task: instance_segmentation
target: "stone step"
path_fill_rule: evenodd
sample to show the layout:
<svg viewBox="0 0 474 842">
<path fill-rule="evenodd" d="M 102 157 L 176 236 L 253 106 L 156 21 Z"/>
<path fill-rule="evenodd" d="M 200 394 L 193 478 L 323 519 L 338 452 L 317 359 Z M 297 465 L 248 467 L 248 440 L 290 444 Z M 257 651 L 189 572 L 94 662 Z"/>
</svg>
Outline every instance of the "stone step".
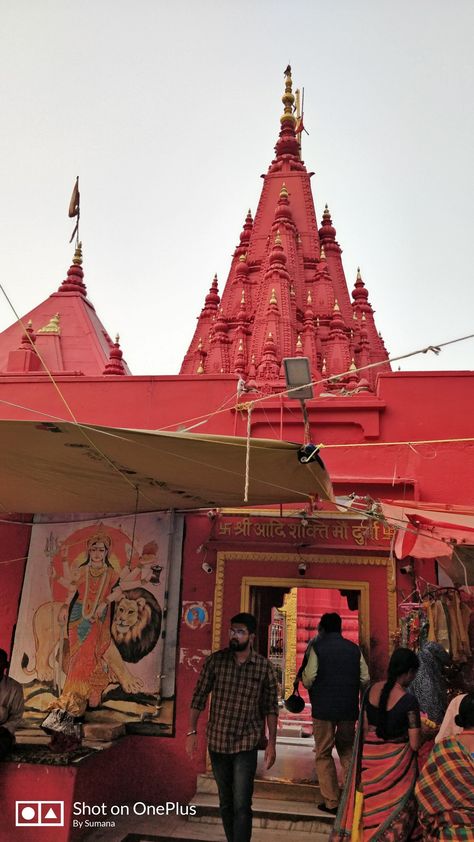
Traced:
<svg viewBox="0 0 474 842">
<path fill-rule="evenodd" d="M 322 800 L 319 787 L 313 784 L 307 783 L 303 783 L 289 782 L 285 780 L 271 779 L 262 779 L 256 778 L 254 785 L 254 798 L 258 797 L 285 802 L 287 800 L 306 803 L 314 805 Z M 198 775 L 196 794 L 208 794 L 217 795 L 217 785 L 212 773 Z"/>
<path fill-rule="evenodd" d="M 184 820 L 171 830 L 164 833 L 156 832 L 156 828 L 153 828 L 153 835 L 149 835 L 146 831 L 142 834 L 134 832 L 122 838 L 122 842 L 147 842 L 151 840 L 158 842 L 227 842 L 221 823 L 209 824 L 202 822 L 191 823 Z M 273 828 L 260 828 L 254 826 L 252 834 L 252 842 L 288 842 L 288 830 L 281 830 Z M 291 842 L 327 842 L 330 830 L 325 830 L 320 832 L 315 832 L 309 837 L 306 832 L 292 831 Z M 94 837 L 88 837 L 90 842 L 94 842 Z M 101 837 L 100 842 L 104 842 Z"/>
<path fill-rule="evenodd" d="M 272 798 L 258 796 L 253 798 L 253 827 L 258 828 L 296 832 L 309 834 L 322 833 L 329 835 L 334 820 L 333 816 L 318 810 L 315 803 L 289 800 L 282 801 Z M 196 807 L 196 816 L 188 816 L 188 822 L 215 824 L 220 823 L 218 796 L 210 793 L 197 793 L 190 803 Z"/>
</svg>

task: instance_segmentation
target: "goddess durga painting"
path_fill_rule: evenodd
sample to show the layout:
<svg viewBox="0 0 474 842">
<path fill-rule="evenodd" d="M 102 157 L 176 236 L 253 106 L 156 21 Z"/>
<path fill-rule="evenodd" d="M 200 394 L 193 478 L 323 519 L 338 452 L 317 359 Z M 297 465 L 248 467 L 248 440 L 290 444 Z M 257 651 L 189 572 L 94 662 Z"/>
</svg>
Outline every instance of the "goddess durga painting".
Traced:
<svg viewBox="0 0 474 842">
<path fill-rule="evenodd" d="M 98 532 L 87 541 L 87 558 L 76 570 L 68 589 L 68 595 L 59 612 L 58 621 L 61 626 L 67 623 L 67 636 L 69 640 L 69 660 L 66 681 L 58 703 L 78 715 L 83 715 L 87 702 L 92 709 L 99 706 L 103 690 L 110 682 L 110 676 L 104 669 L 104 663 L 113 669 L 120 656 L 111 638 L 109 616 L 111 604 L 120 600 L 123 595 L 120 585 L 122 575 L 112 567 L 108 557 L 111 544 L 111 537 L 103 532 Z M 143 682 L 122 670 L 121 681 L 124 690 L 134 694 L 143 686 Z"/>
<path fill-rule="evenodd" d="M 15 675 L 25 686 L 25 701 L 34 700 L 35 710 L 48 714 L 41 725 L 63 748 L 73 743 L 78 719 L 105 706 L 120 722 L 127 713 L 127 699 L 131 713 L 142 717 L 152 706 L 156 709 L 160 689 L 156 678 L 161 672 L 159 662 L 162 643 L 160 639 L 164 585 L 160 580 L 163 568 L 157 559 L 165 557 L 168 532 L 158 517 L 144 515 L 133 542 L 121 524 L 59 525 L 47 534 L 46 527 L 39 524 L 34 527 L 29 559 L 32 563 L 25 579 L 15 647 Z M 43 566 L 36 556 L 42 539 L 44 549 Z M 33 638 L 28 630 L 33 624 Z"/>
</svg>

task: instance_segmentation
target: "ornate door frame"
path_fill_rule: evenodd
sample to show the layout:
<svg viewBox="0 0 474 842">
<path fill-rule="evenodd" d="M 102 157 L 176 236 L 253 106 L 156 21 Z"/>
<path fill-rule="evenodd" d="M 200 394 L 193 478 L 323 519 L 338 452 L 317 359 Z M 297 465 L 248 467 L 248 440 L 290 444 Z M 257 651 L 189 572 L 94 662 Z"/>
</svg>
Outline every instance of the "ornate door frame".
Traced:
<svg viewBox="0 0 474 842">
<path fill-rule="evenodd" d="M 256 570 L 261 566 L 263 575 L 265 573 L 263 562 L 270 562 L 276 566 L 279 562 L 299 562 L 304 561 L 309 564 L 340 565 L 347 567 L 360 567 L 369 566 L 386 567 L 386 586 L 388 634 L 390 642 L 397 628 L 397 606 L 395 580 L 393 565 L 389 556 L 329 555 L 305 553 L 271 553 L 222 551 L 217 553 L 216 580 L 214 598 L 213 627 L 212 647 L 213 651 L 221 648 L 225 577 L 227 563 L 254 561 Z M 363 568 L 360 579 L 333 578 L 329 579 L 290 577 L 280 573 L 274 567 L 274 573 L 271 577 L 267 575 L 242 576 L 240 588 L 240 605 L 242 611 L 248 610 L 250 605 L 250 590 L 252 586 L 271 586 L 350 589 L 360 591 L 359 615 L 360 619 L 360 643 L 367 647 L 366 652 L 370 653 L 370 583 L 363 578 Z"/>
</svg>

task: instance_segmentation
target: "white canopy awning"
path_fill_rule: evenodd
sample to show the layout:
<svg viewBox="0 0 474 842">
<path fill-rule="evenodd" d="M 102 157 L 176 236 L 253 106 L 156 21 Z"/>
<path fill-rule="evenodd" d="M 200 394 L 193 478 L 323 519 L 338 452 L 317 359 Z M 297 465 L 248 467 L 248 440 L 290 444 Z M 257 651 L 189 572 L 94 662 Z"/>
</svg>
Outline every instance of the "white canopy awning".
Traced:
<svg viewBox="0 0 474 842">
<path fill-rule="evenodd" d="M 251 439 L 248 469 L 248 501 L 245 500 L 247 442 L 245 438 L 170 432 L 158 432 L 80 425 L 66 422 L 0 421 L 0 473 L 1 477 L 0 504 L 5 512 L 60 513 L 149 511 L 172 508 L 187 509 L 298 502 L 304 505 L 311 497 L 332 500 L 331 481 L 321 461 L 315 460 L 303 465 L 298 459 L 299 445 L 275 440 Z"/>
<path fill-rule="evenodd" d="M 394 547 L 396 556 L 400 559 L 410 556 L 414 558 L 436 558 L 454 583 L 460 585 L 474 585 L 474 511 L 473 507 L 436 503 L 423 503 L 416 501 L 382 501 L 381 506 L 387 521 L 397 528 L 398 532 Z"/>
</svg>

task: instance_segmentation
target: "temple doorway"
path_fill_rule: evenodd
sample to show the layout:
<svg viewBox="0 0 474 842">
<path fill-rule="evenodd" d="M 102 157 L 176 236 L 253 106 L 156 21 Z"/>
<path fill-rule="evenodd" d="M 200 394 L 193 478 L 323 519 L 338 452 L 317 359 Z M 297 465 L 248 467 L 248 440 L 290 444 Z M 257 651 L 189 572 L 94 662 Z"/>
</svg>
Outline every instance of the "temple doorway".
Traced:
<svg viewBox="0 0 474 842">
<path fill-rule="evenodd" d="M 317 628 L 321 614 L 335 611 L 341 615 L 343 635 L 357 643 L 363 644 L 361 633 L 361 590 L 360 583 L 297 582 L 293 579 L 288 581 L 273 580 L 271 584 L 267 582 L 261 584 L 254 580 L 248 590 L 248 609 L 257 617 L 258 625 L 256 644 L 259 652 L 269 658 L 275 667 L 279 680 L 280 710 L 277 741 L 277 759 L 273 769 L 266 771 L 263 766 L 263 752 L 260 759 L 257 774 L 258 779 L 298 784 L 316 784 L 313 746 L 311 708 L 307 692 L 300 683 L 299 690 L 305 701 L 305 710 L 299 715 L 288 713 L 282 701 L 293 692 L 293 684 L 308 644 L 317 633 Z"/>
</svg>

